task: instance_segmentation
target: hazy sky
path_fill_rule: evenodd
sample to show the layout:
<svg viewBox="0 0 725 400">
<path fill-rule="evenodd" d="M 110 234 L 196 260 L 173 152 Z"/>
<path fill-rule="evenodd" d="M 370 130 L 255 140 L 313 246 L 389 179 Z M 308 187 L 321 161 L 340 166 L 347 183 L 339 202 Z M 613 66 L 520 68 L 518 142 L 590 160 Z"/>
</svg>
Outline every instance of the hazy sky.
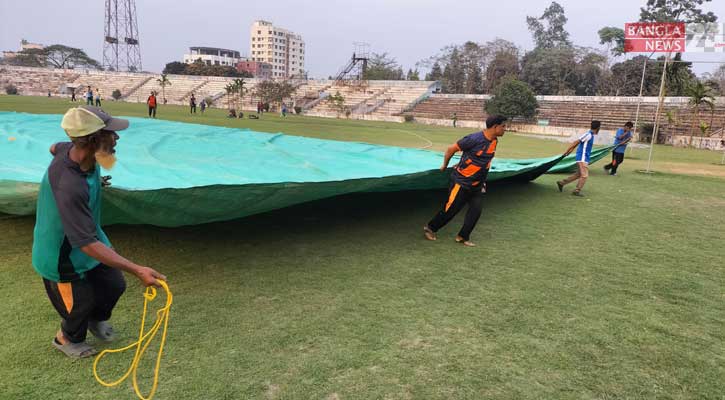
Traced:
<svg viewBox="0 0 725 400">
<path fill-rule="evenodd" d="M 483 42 L 499 37 L 510 40 L 525 49 L 531 49 L 533 44 L 525 22 L 526 15 L 539 16 L 551 1 L 517 0 L 501 1 L 479 0 L 400 0 L 332 1 L 275 0 L 259 1 L 209 0 L 136 0 L 144 70 L 159 72 L 168 61 L 179 61 L 190 46 L 222 47 L 238 50 L 244 55 L 249 54 L 249 28 L 254 19 L 264 19 L 302 35 L 306 43 L 306 68 L 312 77 L 326 77 L 333 74 L 345 64 L 351 55 L 354 41 L 370 43 L 372 52 L 389 52 L 406 70 L 420 60 L 434 54 L 443 46 L 468 40 Z M 0 0 L 0 50 L 16 50 L 22 38 L 47 45 L 59 43 L 82 48 L 92 57 L 102 61 L 104 0 Z M 620 26 L 638 20 L 640 7 L 646 0 L 611 0 L 594 2 L 587 0 L 559 0 L 569 20 L 566 26 L 575 44 L 599 47 L 597 32 L 602 26 Z M 725 61 L 725 53 L 707 54 L 685 54 L 687 60 Z M 725 23 L 725 0 L 716 0 L 705 5 L 705 10 L 714 11 Z M 697 74 L 714 70 L 715 64 L 695 64 Z"/>
</svg>

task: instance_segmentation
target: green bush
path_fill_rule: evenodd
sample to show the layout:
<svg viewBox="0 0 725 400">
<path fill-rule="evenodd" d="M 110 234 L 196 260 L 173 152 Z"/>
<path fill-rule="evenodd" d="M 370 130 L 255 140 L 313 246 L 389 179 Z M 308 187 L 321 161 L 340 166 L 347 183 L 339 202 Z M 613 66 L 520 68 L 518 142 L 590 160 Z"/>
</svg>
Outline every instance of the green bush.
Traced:
<svg viewBox="0 0 725 400">
<path fill-rule="evenodd" d="M 11 84 L 9 84 L 5 86 L 5 90 L 6 94 L 11 95 L 18 95 L 18 92 L 17 87 Z"/>
<path fill-rule="evenodd" d="M 495 88 L 493 96 L 485 105 L 485 109 L 489 115 L 502 115 L 511 119 L 518 117 L 529 119 L 536 115 L 538 107 L 538 103 L 533 92 L 527 83 L 511 78 L 504 81 Z"/>
<path fill-rule="evenodd" d="M 404 116 L 404 121 L 407 122 L 413 122 L 414 120 L 414 116 L 412 115 L 407 114 L 405 115 Z"/>
<path fill-rule="evenodd" d="M 295 106 L 294 108 L 295 114 L 302 114 L 302 107 L 298 106 Z"/>
<path fill-rule="evenodd" d="M 112 95 L 111 95 L 114 100 L 119 100 L 122 96 L 122 94 L 120 90 L 119 89 L 115 89 L 112 93 Z"/>
</svg>

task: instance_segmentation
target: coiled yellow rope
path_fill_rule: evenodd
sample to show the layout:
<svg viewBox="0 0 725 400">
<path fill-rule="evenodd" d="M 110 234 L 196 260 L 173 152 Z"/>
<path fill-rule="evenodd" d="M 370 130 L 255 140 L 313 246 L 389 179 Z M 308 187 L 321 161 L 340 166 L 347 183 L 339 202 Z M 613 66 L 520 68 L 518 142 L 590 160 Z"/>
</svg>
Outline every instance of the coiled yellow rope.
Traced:
<svg viewBox="0 0 725 400">
<path fill-rule="evenodd" d="M 143 313 L 140 328 L 139 339 L 135 342 L 125 347 L 117 349 L 107 349 L 102 351 L 95 359 L 93 366 L 93 372 L 96 379 L 101 385 L 108 387 L 117 386 L 125 380 L 131 375 L 134 389 L 138 397 L 143 400 L 151 400 L 155 394 L 158 384 L 158 379 L 160 362 L 166 338 L 170 307 L 173 301 L 173 297 L 166 282 L 162 280 L 157 280 L 166 292 L 166 304 L 161 308 L 157 312 L 156 320 L 152 327 L 144 334 L 145 321 L 149 302 L 154 300 L 157 294 L 156 289 L 152 287 L 147 287 L 143 295 L 145 300 L 144 301 Z M 137 369 L 141 358 L 144 353 L 160 328 L 163 323 L 163 330 L 159 349 L 155 365 L 153 383 L 151 390 L 147 398 L 143 396 L 138 386 L 137 375 Z M 101 379 L 97 371 L 97 366 L 99 362 L 106 354 L 122 352 L 132 348 L 136 346 L 136 351 L 132 362 L 129 368 L 124 375 L 114 382 L 107 382 Z"/>
</svg>

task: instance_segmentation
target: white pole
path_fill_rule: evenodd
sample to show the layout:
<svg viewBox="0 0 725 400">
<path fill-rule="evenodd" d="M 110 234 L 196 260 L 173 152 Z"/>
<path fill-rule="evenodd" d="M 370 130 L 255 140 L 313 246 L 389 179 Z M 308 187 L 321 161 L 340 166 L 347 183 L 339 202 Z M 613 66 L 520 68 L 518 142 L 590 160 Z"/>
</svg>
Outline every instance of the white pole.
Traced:
<svg viewBox="0 0 725 400">
<path fill-rule="evenodd" d="M 639 93 L 637 106 L 636 113 L 635 123 L 633 135 L 632 135 L 635 140 L 639 141 L 638 133 L 637 133 L 640 108 L 642 100 L 644 82 L 647 63 L 654 53 L 653 51 L 644 61 L 643 66 Z M 633 147 L 630 145 L 630 154 L 632 151 Z"/>
<path fill-rule="evenodd" d="M 658 133 L 660 112 L 664 101 L 664 93 L 666 73 L 667 65 L 670 58 L 671 53 L 667 53 L 663 69 L 659 94 L 659 100 L 655 116 L 655 122 L 651 141 L 646 171 L 646 173 L 650 173 L 650 169 L 653 149 L 656 139 Z"/>
</svg>

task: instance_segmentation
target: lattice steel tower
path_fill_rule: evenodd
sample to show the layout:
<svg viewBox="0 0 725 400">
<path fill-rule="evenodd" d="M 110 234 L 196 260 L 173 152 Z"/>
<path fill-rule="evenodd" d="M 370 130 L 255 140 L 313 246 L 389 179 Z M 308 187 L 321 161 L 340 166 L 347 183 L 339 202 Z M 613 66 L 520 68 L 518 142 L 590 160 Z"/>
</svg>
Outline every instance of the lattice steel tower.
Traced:
<svg viewBox="0 0 725 400">
<path fill-rule="evenodd" d="M 128 71 L 133 72 L 142 70 L 141 58 L 136 11 L 135 0 L 105 0 L 105 7 L 104 43 L 103 54 L 103 64 L 104 68 L 119 71 Z"/>
</svg>

